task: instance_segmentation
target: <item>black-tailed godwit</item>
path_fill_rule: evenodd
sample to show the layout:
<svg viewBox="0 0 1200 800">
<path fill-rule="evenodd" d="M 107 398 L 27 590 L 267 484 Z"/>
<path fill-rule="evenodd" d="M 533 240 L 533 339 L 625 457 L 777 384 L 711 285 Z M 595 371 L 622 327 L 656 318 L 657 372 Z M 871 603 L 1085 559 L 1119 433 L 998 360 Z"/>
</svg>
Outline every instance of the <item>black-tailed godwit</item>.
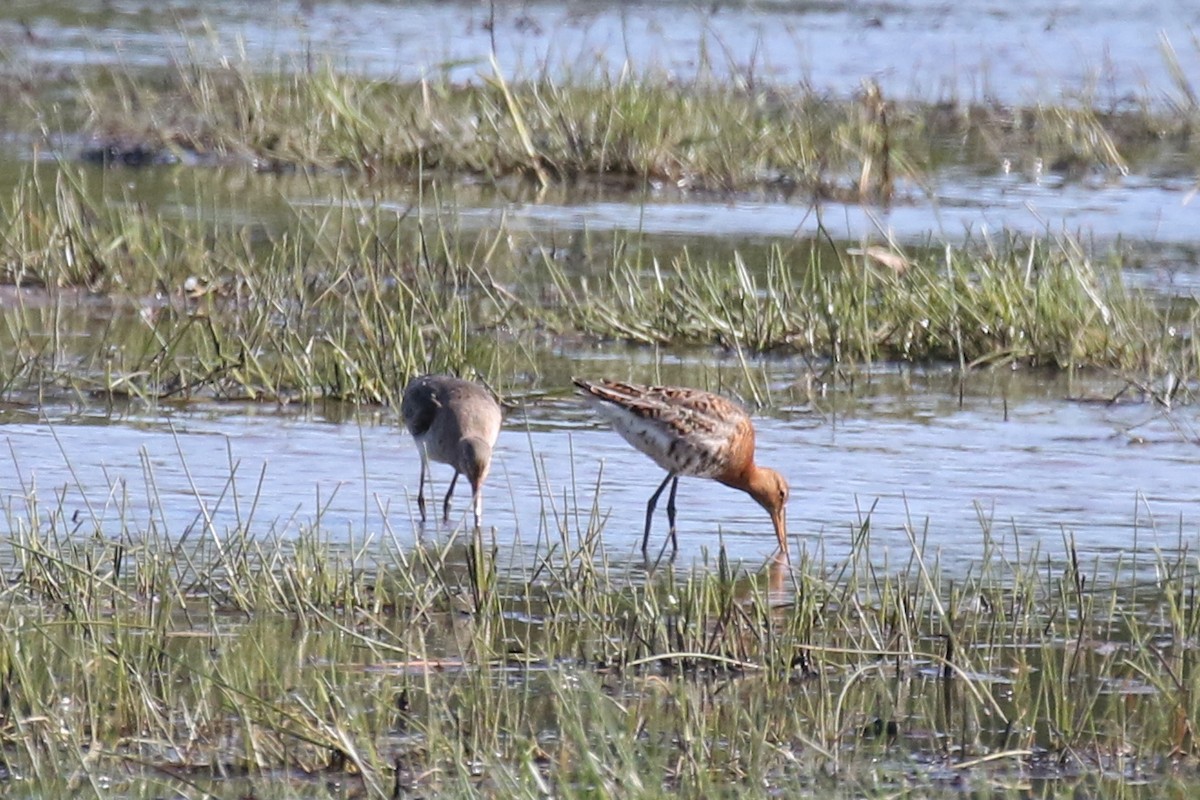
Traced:
<svg viewBox="0 0 1200 800">
<path fill-rule="evenodd" d="M 480 526 L 482 515 L 482 485 L 488 473 L 493 449 L 498 437 L 502 419 L 501 408 L 488 390 L 477 384 L 448 375 L 427 375 L 412 380 L 404 390 L 401 409 L 405 425 L 414 438 L 421 456 L 421 470 L 418 501 L 422 522 L 426 519 L 424 489 L 430 460 L 451 465 L 456 469 L 443 503 L 444 519 L 449 520 L 451 498 L 459 474 L 465 474 L 472 487 L 475 526 Z"/>
<path fill-rule="evenodd" d="M 575 378 L 574 382 L 582 394 L 625 440 L 644 453 L 669 474 L 650 498 L 647 507 L 642 552 L 646 554 L 654 510 L 663 490 L 671 483 L 667 506 L 672 554 L 677 553 L 675 499 L 679 476 L 692 476 L 710 478 L 747 493 L 769 512 L 782 556 L 786 559 L 788 554 L 785 510 L 789 489 L 787 482 L 777 471 L 755 465 L 755 431 L 751 419 L 741 406 L 723 397 L 693 388 L 648 386 L 607 380 L 593 381 Z"/>
</svg>

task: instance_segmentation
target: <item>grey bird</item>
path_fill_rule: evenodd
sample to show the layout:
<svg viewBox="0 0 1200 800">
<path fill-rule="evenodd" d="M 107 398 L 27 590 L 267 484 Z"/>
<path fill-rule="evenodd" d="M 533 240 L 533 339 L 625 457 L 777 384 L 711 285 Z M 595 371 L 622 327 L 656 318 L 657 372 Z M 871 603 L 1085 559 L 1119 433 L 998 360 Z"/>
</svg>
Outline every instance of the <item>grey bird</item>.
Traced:
<svg viewBox="0 0 1200 800">
<path fill-rule="evenodd" d="M 456 469 L 443 503 L 444 519 L 449 520 L 451 499 L 458 475 L 465 474 L 472 487 L 475 526 L 480 527 L 482 516 L 482 485 L 488 473 L 493 449 L 499 434 L 502 418 L 501 408 L 489 391 L 478 384 L 448 375 L 428 375 L 413 379 L 406 387 L 402 398 L 401 411 L 406 427 L 415 439 L 421 458 L 421 470 L 418 501 L 422 522 L 427 518 L 424 491 L 430 460 L 451 465 Z"/>
</svg>

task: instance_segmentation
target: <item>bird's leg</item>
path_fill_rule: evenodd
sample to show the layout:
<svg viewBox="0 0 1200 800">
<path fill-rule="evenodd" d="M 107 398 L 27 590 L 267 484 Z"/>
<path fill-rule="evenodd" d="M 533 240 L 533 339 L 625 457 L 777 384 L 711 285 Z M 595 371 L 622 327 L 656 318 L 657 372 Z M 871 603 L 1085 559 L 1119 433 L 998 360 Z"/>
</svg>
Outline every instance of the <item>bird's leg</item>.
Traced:
<svg viewBox="0 0 1200 800">
<path fill-rule="evenodd" d="M 668 474 L 662 483 L 648 501 L 644 535 L 642 546 L 642 552 L 644 556 L 647 552 L 649 539 L 651 530 L 652 517 L 659 497 L 666 488 L 668 483 L 675 478 L 674 474 Z"/>
<path fill-rule="evenodd" d="M 678 477 L 675 477 L 672 483 L 666 508 L 669 522 L 669 534 L 672 550 L 672 559 L 673 561 L 678 549 L 676 533 L 676 493 L 678 485 Z"/>
<path fill-rule="evenodd" d="M 422 523 L 426 521 L 426 507 L 424 491 L 428 466 L 426 459 L 422 455 L 420 474 L 418 495 L 417 500 Z"/>
<path fill-rule="evenodd" d="M 459 473 L 456 469 L 449 486 L 447 493 L 444 500 L 443 509 L 445 522 L 449 522 L 451 502 L 452 496 Z"/>
</svg>

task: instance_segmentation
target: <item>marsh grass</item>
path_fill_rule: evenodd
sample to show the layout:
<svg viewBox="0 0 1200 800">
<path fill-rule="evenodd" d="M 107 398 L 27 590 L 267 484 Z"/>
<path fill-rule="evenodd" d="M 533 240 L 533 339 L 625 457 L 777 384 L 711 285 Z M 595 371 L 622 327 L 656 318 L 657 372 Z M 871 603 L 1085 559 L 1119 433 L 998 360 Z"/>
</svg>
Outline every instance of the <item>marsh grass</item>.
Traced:
<svg viewBox="0 0 1200 800">
<path fill-rule="evenodd" d="M 1171 384 L 1168 400 L 1186 400 L 1200 365 L 1193 342 L 1197 311 L 1194 299 L 1153 296 L 1125 286 L 1119 252 L 1096 254 L 1071 236 L 977 238 L 954 246 L 847 248 L 832 241 L 804 242 L 715 255 L 686 249 L 644 250 L 636 238 L 578 236 L 566 250 L 504 226 L 471 229 L 438 208 L 436 184 L 426 205 L 401 208 L 349 188 L 333 206 L 299 206 L 277 227 L 219 224 L 153 213 L 129 198 L 114 198 L 89 183 L 108 173 L 68 168 L 33 170 L 3 207 L 9 224 L 0 234 L 0 262 L 13 288 L 3 316 L 3 385 L 10 399 L 63 396 L 82 401 L 184 402 L 194 398 L 309 403 L 330 399 L 393 405 L 408 376 L 429 370 L 481 375 L 503 394 L 518 373 L 535 389 L 541 369 L 564 342 L 622 342 L 678 348 L 715 348 L 739 356 L 752 386 L 755 355 L 803 356 L 815 374 L 891 361 L 956 364 L 962 371 L 993 365 L 1112 370 L 1140 388 Z M 766 392 L 753 388 L 747 395 L 766 401 Z"/>
<path fill-rule="evenodd" d="M 806 793 L 858 796 L 900 791 L 957 796 L 964 787 L 1016 795 L 1022 788 L 1112 785 L 1135 797 L 1149 780 L 1159 789 L 1187 783 L 1196 770 L 1197 679 L 1190 648 L 1200 624 L 1196 595 L 1199 568 L 1182 533 L 1176 550 L 1087 564 L 1065 534 L 1066 560 L 1018 546 L 981 514 L 979 560 L 947 569 L 921 528 L 909 524 L 910 553 L 878 553 L 869 510 L 854 525 L 848 557 L 834 562 L 805 547 L 792 564 L 744 565 L 721 549 L 709 560 L 645 573 L 605 549 L 603 499 L 571 486 L 569 504 L 546 497 L 533 564 L 513 567 L 499 531 L 399 537 L 386 520 L 356 534 L 332 536 L 320 522 L 256 520 L 249 502 L 219 524 L 214 501 L 197 497 L 199 527 L 173 532 L 154 511 L 153 473 L 146 474 L 149 515 L 120 483 L 71 501 L 30 484 L 3 504 L 8 530 L 0 558 L 0 749 L 10 788 L 25 796 L 177 793 L 229 796 L 247 786 L 263 796 L 735 797 Z"/>
<path fill-rule="evenodd" d="M 79 91 L 84 114 L 69 114 L 59 125 L 92 133 L 98 158 L 122 163 L 126 153 L 165 152 L 203 160 L 245 159 L 266 170 L 324 168 L 419 179 L 432 172 L 495 180 L 517 175 L 541 184 L 594 179 L 720 192 L 766 187 L 808 198 L 889 200 L 897 180 L 920 186 L 932 171 L 954 165 L 998 171 L 1003 163 L 1028 174 L 1057 173 L 1073 179 L 1161 167 L 1173 154 L 1190 153 L 1195 104 L 1141 101 L 1107 109 L 1088 97 L 1020 108 L 948 102 L 891 101 L 869 80 L 857 97 L 830 97 L 804 87 L 774 86 L 749 76 L 741 80 L 699 73 L 690 79 L 630 69 L 619 74 L 507 75 L 494 63 L 472 83 L 460 84 L 436 77 L 408 84 L 361 77 L 333 63 L 295 65 L 264 72 L 247 63 L 226 60 L 222 67 L 204 66 L 197 60 L 159 74 L 105 70 L 85 77 Z"/>
<path fill-rule="evenodd" d="M 321 520 L 258 520 L 255 499 L 222 516 L 204 498 L 183 530 L 170 521 L 147 463 L 143 505 L 124 484 L 42 489 L 31 481 L 0 505 L 9 534 L 0 545 L 0 780 L 12 796 L 214 796 L 677 797 L 1027 794 L 1102 787 L 1133 797 L 1185 792 L 1197 769 L 1197 565 L 1189 544 L 1129 561 L 1083 563 L 1064 533 L 1065 560 L 1024 548 L 980 515 L 981 557 L 967 568 L 943 564 L 920 524 L 909 522 L 910 553 L 879 552 L 867 510 L 848 531 L 850 554 L 835 561 L 808 547 L 789 565 L 742 565 L 729 552 L 647 573 L 605 547 L 606 505 L 597 488 L 574 486 L 558 497 L 543 474 L 536 556 L 513 568 L 513 537 L 494 531 L 408 538 L 385 521 L 334 533 Z M 465 231 L 424 204 L 400 210 L 349 187 L 334 209 L 298 208 L 284 229 L 171 219 L 89 185 L 94 172 L 34 167 L 3 208 L 0 259 L 14 302 L 4 306 L 0 368 L 5 395 L 172 403 L 196 397 L 296 402 L 327 398 L 394 404 L 407 375 L 431 369 L 481 373 L 497 384 L 541 366 L 536 350 L 573 337 L 686 347 L 805 356 L 816 371 L 890 360 L 1114 369 L 1147 386 L 1164 375 L 1195 381 L 1194 302 L 1144 296 L 1124 286 L 1119 265 L 1064 237 L 988 240 L 905 253 L 896 248 L 776 247 L 758 262 L 741 253 L 717 260 L 687 250 L 659 258 L 618 239 L 568 264 L 506 230 Z M 627 79 L 588 87 L 492 77 L 477 86 L 369 82 L 326 68 L 278 76 L 189 66 L 156 82 L 117 72 L 88 85 L 93 131 L 118 143 L 249 160 L 264 169 L 323 168 L 427 180 L 431 171 L 550 182 L 599 177 L 726 191 L 761 184 L 821 196 L 874 194 L 946 161 L 1033 151 L 1053 168 L 1125 170 L 1138 143 L 1171 144 L 1195 109 L 1108 116 L 1092 111 L 889 107 L 885 98 L 833 101 L 806 94 Z M 969 142 L 972 154 L 932 149 L 951 139 Z"/>
<path fill-rule="evenodd" d="M 497 343 L 477 334 L 503 319 L 505 304 L 475 265 L 486 258 L 485 241 L 463 243 L 395 225 L 395 214 L 352 201 L 319 219 L 296 214 L 296 229 L 273 233 L 253 228 L 214 230 L 193 222 L 152 215 L 141 205 L 127 200 L 93 203 L 83 172 L 36 172 L 16 190 L 12 203 L 15 221 L 0 240 L 8 283 L 46 293 L 15 292 L 5 316 L 12 355 L 8 383 L 15 388 L 24 379 L 44 392 L 59 390 L 153 400 L 186 399 L 200 394 L 218 398 L 305 402 L 321 396 L 368 402 L 392 402 L 409 375 L 428 370 L 467 371 L 470 366 L 496 375 Z M 360 225 L 361 214 L 371 215 L 372 226 Z"/>
<path fill-rule="evenodd" d="M 813 359 L 850 362 L 899 361 L 958 363 L 966 367 L 1013 363 L 1053 367 L 1098 366 L 1132 370 L 1175 369 L 1193 375 L 1196 354 L 1189 340 L 1196 318 L 1195 304 L 1183 299 L 1168 305 L 1125 287 L 1119 266 L 1091 258 L 1078 242 L 1068 237 L 1033 238 L 1006 237 L 1001 240 L 984 239 L 908 257 L 896 251 L 874 247 L 867 256 L 859 252 L 770 250 L 765 263 L 752 270 L 736 253 L 731 263 L 696 262 L 687 251 L 667 264 L 617 264 L 607 277 L 573 280 L 550 264 L 550 273 L 584 331 L 644 343 L 703 342 L 754 352 L 799 352 Z"/>
<path fill-rule="evenodd" d="M 891 361 L 956 364 L 962 371 L 990 365 L 1113 370 L 1138 388 L 1171 384 L 1166 400 L 1186 399 L 1197 373 L 1194 299 L 1147 297 L 1123 285 L 1121 253 L 1095 253 L 1070 236 L 1001 237 L 907 249 L 871 243 L 803 242 L 713 257 L 693 249 L 649 250 L 635 233 L 594 246 L 584 235 L 565 257 L 554 242 L 497 227 L 464 230 L 442 204 L 440 176 L 470 175 L 493 184 L 518 174 L 541 184 L 596 179 L 732 191 L 767 185 L 813 198 L 861 196 L 884 201 L 901 182 L 919 186 L 930 169 L 1031 155 L 1051 168 L 1126 171 L 1143 145 L 1186 147 L 1193 106 L 1103 112 L 1087 104 L 1010 109 L 891 103 L 872 85 L 851 101 L 706 80 L 682 83 L 631 72 L 619 78 L 515 79 L 495 71 L 472 86 L 430 81 L 407 85 L 360 79 L 330 65 L 264 74 L 240 63 L 212 69 L 193 63 L 156 76 L 120 71 L 93 74 L 83 93 L 92 130 L 104 138 L 251 161 L 263 168 L 341 169 L 347 180 L 331 204 L 296 207 L 280 224 L 205 223 L 195 215 L 151 211 L 108 170 L 34 165 L 3 207 L 0 252 L 2 282 L 47 294 L 16 293 L 3 314 L 0 387 L 10 399 L 55 395 L 85 401 L 185 402 L 195 397 L 305 404 L 327 399 L 395 405 L 396 393 L 415 372 L 447 371 L 484 377 L 503 394 L 513 374 L 537 390 L 544 363 L 565 342 L 618 341 L 676 348 L 716 348 L 740 357 L 748 377 L 757 355 L 803 356 L 815 376 Z M 396 177 L 421 187 L 411 207 L 385 200 Z M 191 208 L 206 209 L 214 202 L 196 189 Z M 766 388 L 754 386 L 746 395 L 768 403 Z M 948 140 L 961 143 L 953 153 L 934 150 Z"/>
</svg>

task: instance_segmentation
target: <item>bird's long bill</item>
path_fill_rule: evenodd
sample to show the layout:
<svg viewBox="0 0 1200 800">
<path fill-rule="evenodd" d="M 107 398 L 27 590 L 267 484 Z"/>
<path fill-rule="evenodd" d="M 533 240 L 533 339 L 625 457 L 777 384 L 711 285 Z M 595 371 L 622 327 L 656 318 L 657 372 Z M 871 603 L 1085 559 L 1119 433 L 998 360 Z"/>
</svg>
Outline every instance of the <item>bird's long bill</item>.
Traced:
<svg viewBox="0 0 1200 800">
<path fill-rule="evenodd" d="M 771 516 L 775 531 L 778 541 L 781 555 L 786 561 L 789 557 L 788 537 L 786 523 L 786 510 L 781 507 L 778 511 L 772 512 Z"/>
<path fill-rule="evenodd" d="M 476 528 L 480 528 L 482 524 L 482 479 L 472 482 L 472 498 L 474 522 Z"/>
</svg>

